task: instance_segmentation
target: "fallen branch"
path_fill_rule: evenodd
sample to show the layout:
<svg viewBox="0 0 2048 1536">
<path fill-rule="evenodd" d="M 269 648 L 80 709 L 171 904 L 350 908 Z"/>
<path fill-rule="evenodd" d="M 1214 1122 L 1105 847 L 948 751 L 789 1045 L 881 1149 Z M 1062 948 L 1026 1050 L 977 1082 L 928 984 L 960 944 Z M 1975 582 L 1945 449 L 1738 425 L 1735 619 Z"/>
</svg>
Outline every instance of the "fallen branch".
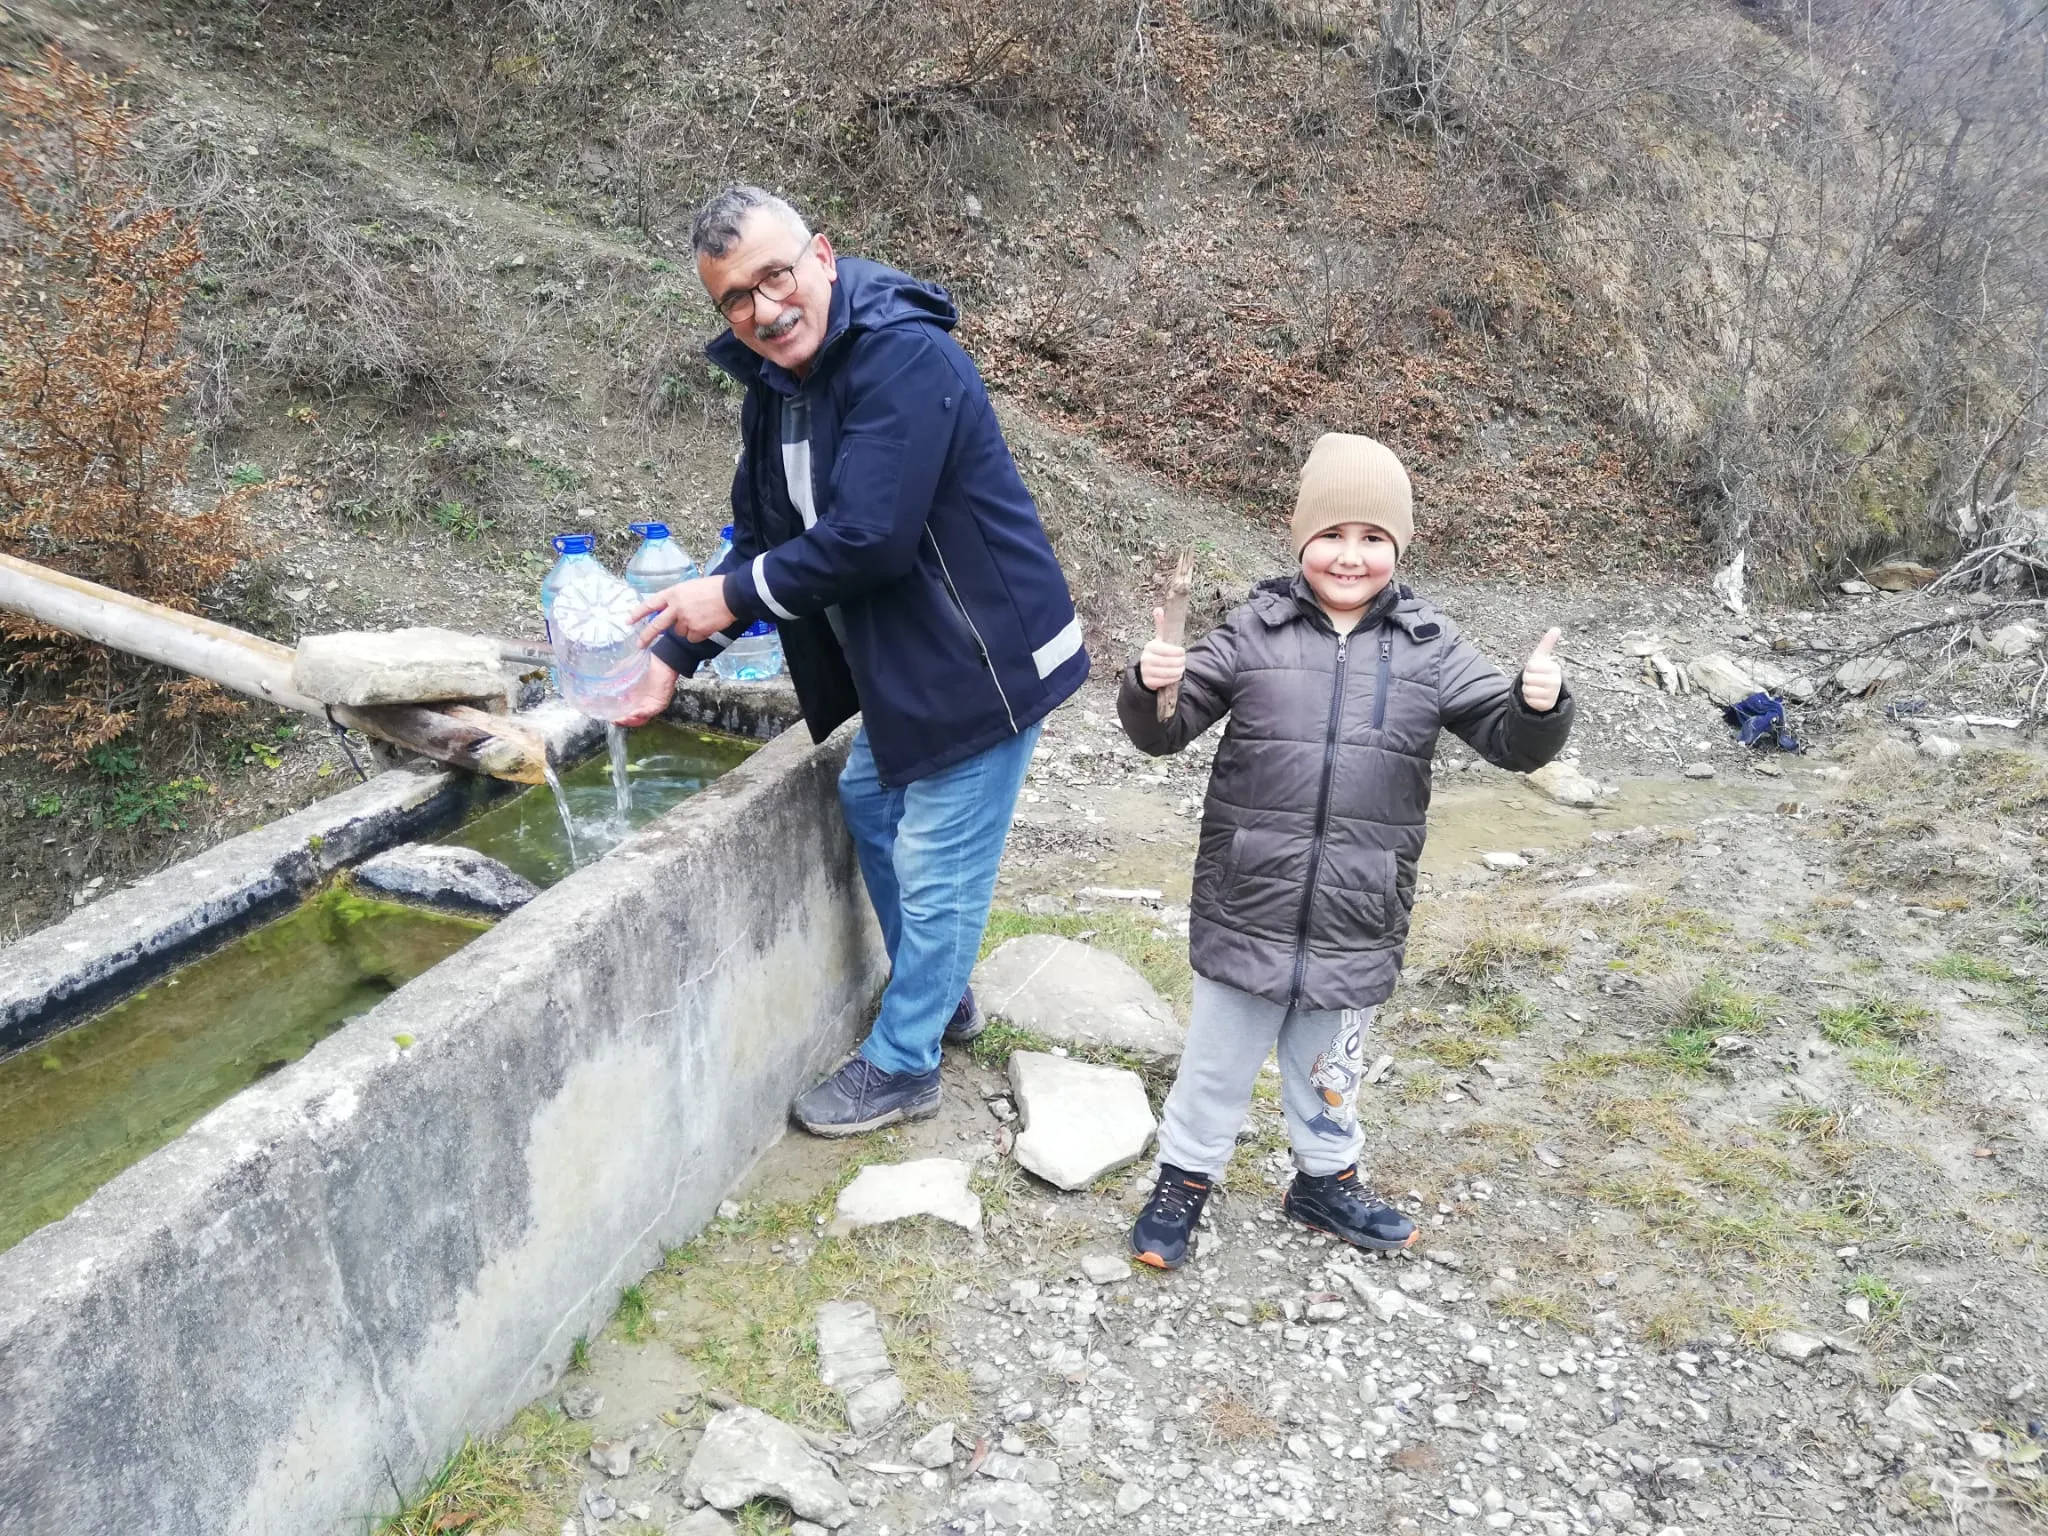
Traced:
<svg viewBox="0 0 2048 1536">
<path fill-rule="evenodd" d="M 1186 619 L 1195 560 L 1194 551 L 1182 552 L 1176 563 L 1163 604 L 1163 617 L 1158 638 L 1177 647 L 1185 643 Z M 1165 722 L 1172 718 L 1177 708 L 1179 684 L 1175 682 L 1159 689 L 1156 700 L 1158 721 Z"/>
</svg>

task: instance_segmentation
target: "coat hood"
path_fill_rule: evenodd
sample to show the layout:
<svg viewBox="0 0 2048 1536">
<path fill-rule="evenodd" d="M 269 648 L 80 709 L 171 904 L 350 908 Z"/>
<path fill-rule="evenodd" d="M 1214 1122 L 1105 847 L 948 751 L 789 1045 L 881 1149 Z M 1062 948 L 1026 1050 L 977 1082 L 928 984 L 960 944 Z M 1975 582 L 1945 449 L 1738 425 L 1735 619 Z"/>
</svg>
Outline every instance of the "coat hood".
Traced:
<svg viewBox="0 0 2048 1536">
<path fill-rule="evenodd" d="M 958 321 L 958 311 L 946 290 L 888 266 L 861 258 L 841 257 L 837 264 L 837 280 L 833 283 L 827 329 L 812 376 L 831 361 L 853 335 L 905 323 L 926 323 L 950 331 Z M 704 351 L 711 362 L 743 385 L 766 381 L 784 393 L 795 393 L 798 381 L 778 365 L 771 364 L 747 348 L 728 327 L 709 343 Z"/>
</svg>

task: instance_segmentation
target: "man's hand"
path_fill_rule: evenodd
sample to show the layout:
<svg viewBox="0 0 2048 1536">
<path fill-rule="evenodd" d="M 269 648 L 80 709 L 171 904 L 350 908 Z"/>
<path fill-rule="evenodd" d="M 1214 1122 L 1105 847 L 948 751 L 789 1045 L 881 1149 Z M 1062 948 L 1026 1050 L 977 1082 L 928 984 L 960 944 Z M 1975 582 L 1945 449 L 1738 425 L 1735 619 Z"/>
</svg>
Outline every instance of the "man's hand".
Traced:
<svg viewBox="0 0 2048 1536">
<path fill-rule="evenodd" d="M 1155 692 L 1181 681 L 1185 672 L 1186 649 L 1182 646 L 1171 644 L 1156 635 L 1166 626 L 1164 608 L 1155 608 L 1155 637 L 1144 648 L 1139 659 L 1139 675 L 1145 686 Z"/>
<path fill-rule="evenodd" d="M 695 578 L 660 591 L 646 601 L 634 614 L 635 621 L 649 614 L 659 614 L 658 622 L 645 628 L 639 637 L 643 647 L 651 644 L 663 630 L 671 630 L 689 641 L 701 641 L 731 626 L 737 618 L 726 605 L 723 593 L 724 577 L 720 575 Z"/>
<path fill-rule="evenodd" d="M 1523 668 L 1520 681 L 1523 701 L 1532 712 L 1547 713 L 1555 707 L 1562 693 L 1564 679 L 1561 665 L 1553 653 L 1561 637 L 1561 630 L 1552 627 L 1539 641 Z"/>
<path fill-rule="evenodd" d="M 648 656 L 646 673 L 625 702 L 629 711 L 615 723 L 628 727 L 643 725 L 667 708 L 678 680 L 678 673 L 657 656 Z"/>
</svg>

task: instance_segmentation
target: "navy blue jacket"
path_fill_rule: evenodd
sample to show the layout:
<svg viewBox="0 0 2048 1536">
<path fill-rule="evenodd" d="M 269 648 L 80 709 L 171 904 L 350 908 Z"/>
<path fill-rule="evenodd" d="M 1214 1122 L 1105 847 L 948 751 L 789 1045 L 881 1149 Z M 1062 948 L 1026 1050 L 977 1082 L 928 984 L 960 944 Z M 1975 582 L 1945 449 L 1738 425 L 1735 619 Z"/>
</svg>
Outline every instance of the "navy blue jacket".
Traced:
<svg viewBox="0 0 2048 1536">
<path fill-rule="evenodd" d="M 707 347 L 709 359 L 745 386 L 741 455 L 732 485 L 734 552 L 723 562 L 725 602 L 740 621 L 721 642 L 757 618 L 777 624 L 800 705 L 816 740 L 861 711 L 881 782 L 893 786 L 915 781 L 980 753 L 1039 721 L 1080 686 L 1089 671 L 1079 618 L 1029 492 L 1020 478 L 977 370 L 949 333 L 958 315 L 944 290 L 872 261 L 840 258 L 825 338 L 806 380 L 750 352 L 728 331 Z M 807 531 L 785 485 L 778 399 L 800 391 L 808 397 L 815 525 Z M 685 676 L 715 651 L 718 641 L 690 645 L 671 635 L 656 642 L 655 652 Z M 845 633 L 843 648 L 825 613 L 835 606 Z"/>
</svg>

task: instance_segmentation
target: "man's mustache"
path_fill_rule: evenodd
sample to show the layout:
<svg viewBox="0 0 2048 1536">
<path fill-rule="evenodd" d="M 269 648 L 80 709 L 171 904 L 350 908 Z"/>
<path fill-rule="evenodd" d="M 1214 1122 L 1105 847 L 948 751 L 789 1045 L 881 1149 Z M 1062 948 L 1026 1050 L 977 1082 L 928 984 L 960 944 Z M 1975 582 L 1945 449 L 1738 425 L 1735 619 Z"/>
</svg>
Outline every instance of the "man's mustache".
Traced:
<svg viewBox="0 0 2048 1536">
<path fill-rule="evenodd" d="M 755 332 L 756 340 L 764 342 L 772 342 L 785 336 L 802 320 L 802 310 L 793 308 L 783 312 L 775 321 L 767 325 L 757 326 Z"/>
</svg>

